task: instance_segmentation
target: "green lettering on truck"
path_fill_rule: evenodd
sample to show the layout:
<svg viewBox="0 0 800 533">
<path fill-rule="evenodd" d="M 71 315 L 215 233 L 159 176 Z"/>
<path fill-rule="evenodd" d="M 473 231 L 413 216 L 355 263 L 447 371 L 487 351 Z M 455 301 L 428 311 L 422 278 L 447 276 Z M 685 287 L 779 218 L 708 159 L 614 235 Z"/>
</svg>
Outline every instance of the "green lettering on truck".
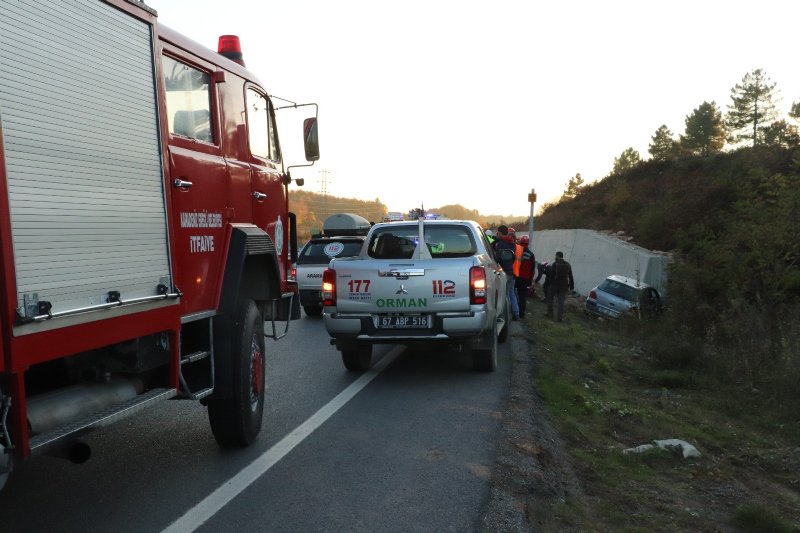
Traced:
<svg viewBox="0 0 800 533">
<path fill-rule="evenodd" d="M 378 308 L 400 308 L 423 307 L 427 307 L 427 298 L 417 298 L 405 299 L 407 298 L 387 299 L 380 298 L 375 301 Z"/>
</svg>

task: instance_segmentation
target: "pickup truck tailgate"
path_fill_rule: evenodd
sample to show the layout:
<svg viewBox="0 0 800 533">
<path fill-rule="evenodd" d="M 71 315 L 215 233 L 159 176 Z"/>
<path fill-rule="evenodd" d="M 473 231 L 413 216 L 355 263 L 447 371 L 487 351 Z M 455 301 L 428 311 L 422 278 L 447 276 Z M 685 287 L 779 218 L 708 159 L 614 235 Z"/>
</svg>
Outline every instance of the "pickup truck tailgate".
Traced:
<svg viewBox="0 0 800 533">
<path fill-rule="evenodd" d="M 348 260 L 341 272 L 337 271 L 336 283 L 337 291 L 337 311 L 345 313 L 426 313 L 461 312 L 470 310 L 469 269 L 472 265 L 463 259 L 441 259 L 429 260 Z"/>
</svg>

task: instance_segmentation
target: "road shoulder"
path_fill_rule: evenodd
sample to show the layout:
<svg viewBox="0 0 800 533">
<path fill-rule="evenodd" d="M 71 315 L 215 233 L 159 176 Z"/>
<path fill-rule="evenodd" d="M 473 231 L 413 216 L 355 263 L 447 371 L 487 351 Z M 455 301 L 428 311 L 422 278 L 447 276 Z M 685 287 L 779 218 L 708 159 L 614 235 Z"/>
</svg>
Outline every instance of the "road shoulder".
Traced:
<svg viewBox="0 0 800 533">
<path fill-rule="evenodd" d="M 536 357 L 533 318 L 528 318 L 523 321 L 511 323 L 509 339 L 511 351 L 512 367 L 510 394 L 503 418 L 491 480 L 491 492 L 481 527 L 485 531 L 547 531 L 559 529 L 558 508 L 570 501 L 572 508 L 584 499 L 580 484 L 559 436 L 552 427 L 549 416 L 535 389 Z"/>
</svg>

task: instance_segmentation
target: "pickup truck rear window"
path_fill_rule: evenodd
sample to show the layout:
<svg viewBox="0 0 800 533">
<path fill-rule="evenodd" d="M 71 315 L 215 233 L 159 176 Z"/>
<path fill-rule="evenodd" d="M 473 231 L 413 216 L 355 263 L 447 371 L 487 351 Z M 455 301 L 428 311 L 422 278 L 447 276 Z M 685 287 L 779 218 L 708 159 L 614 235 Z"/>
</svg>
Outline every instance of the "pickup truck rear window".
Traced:
<svg viewBox="0 0 800 533">
<path fill-rule="evenodd" d="M 477 247 L 470 229 L 465 225 L 446 225 L 426 226 L 424 230 L 424 239 L 433 259 L 440 258 L 469 257 L 477 253 Z M 411 259 L 418 244 L 418 225 L 405 226 L 394 225 L 383 229 L 376 230 L 371 237 L 367 254 L 374 259 Z"/>
</svg>

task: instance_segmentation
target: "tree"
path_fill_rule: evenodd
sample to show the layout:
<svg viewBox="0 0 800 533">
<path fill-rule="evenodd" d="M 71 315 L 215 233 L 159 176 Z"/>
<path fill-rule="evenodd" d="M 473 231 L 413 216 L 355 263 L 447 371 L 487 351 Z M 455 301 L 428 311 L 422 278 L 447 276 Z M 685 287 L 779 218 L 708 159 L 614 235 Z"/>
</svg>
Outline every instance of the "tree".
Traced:
<svg viewBox="0 0 800 533">
<path fill-rule="evenodd" d="M 750 142 L 755 146 L 764 142 L 764 128 L 768 127 L 778 116 L 774 100 L 776 99 L 776 84 L 770 80 L 762 69 L 757 69 L 745 75 L 740 84 L 735 85 L 731 90 L 732 104 L 728 106 L 727 125 L 731 133 L 730 141 L 733 143 Z"/>
<path fill-rule="evenodd" d="M 579 190 L 584 184 L 584 181 L 579 172 L 575 176 L 570 178 L 567 187 L 562 195 L 562 200 L 571 199 L 576 197 Z"/>
<path fill-rule="evenodd" d="M 451 204 L 436 208 L 436 212 L 450 219 L 461 219 L 478 221 L 480 214 L 477 210 L 471 210 L 466 208 L 459 204 Z"/>
<path fill-rule="evenodd" d="M 675 158 L 678 154 L 678 143 L 673 139 L 673 135 L 666 125 L 662 125 L 655 132 L 651 139 L 651 143 L 648 150 L 653 160 L 658 161 L 666 161 Z"/>
<path fill-rule="evenodd" d="M 789 116 L 795 119 L 796 120 L 800 121 L 800 102 L 793 102 L 789 114 Z"/>
<path fill-rule="evenodd" d="M 686 130 L 680 142 L 682 148 L 692 154 L 705 156 L 720 152 L 724 146 L 726 137 L 726 131 L 722 115 L 715 102 L 704 102 L 689 115 L 685 119 Z"/>
<path fill-rule="evenodd" d="M 767 146 L 778 146 L 786 148 L 800 146 L 800 133 L 797 126 L 788 123 L 784 120 L 778 120 L 763 129 L 764 137 L 764 141 Z"/>
<path fill-rule="evenodd" d="M 408 212 L 408 216 L 409 220 L 416 220 L 419 218 L 424 218 L 425 214 L 425 212 L 423 208 L 413 208 Z"/>
<path fill-rule="evenodd" d="M 632 169 L 640 163 L 641 163 L 640 153 L 631 147 L 623 151 L 621 155 L 614 160 L 614 166 L 611 174 L 618 175 L 624 173 Z"/>
</svg>

